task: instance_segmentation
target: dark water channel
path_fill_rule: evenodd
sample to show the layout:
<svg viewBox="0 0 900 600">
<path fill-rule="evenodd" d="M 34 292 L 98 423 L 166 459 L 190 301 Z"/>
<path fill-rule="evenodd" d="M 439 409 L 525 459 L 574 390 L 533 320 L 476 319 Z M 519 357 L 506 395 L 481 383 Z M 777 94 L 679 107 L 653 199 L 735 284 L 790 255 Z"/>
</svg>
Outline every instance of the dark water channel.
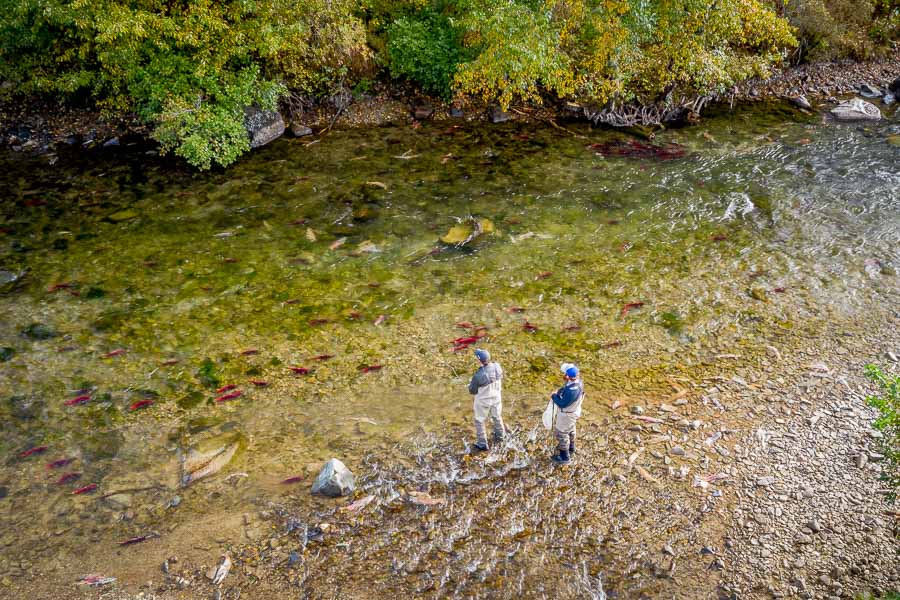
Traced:
<svg viewBox="0 0 900 600">
<path fill-rule="evenodd" d="M 452 339 L 472 334 L 460 321 L 488 327 L 482 342 L 507 368 L 508 418 L 520 433 L 491 472 L 501 479 L 538 460 L 534 413 L 557 380 L 556 365 L 565 359 L 581 363 L 597 394 L 647 392 L 659 384 L 655 375 L 675 365 L 688 369 L 706 354 L 753 346 L 762 325 L 795 328 L 810 320 L 852 313 L 867 302 L 897 304 L 900 249 L 900 129 L 894 116 L 873 125 L 842 125 L 776 105 L 712 115 L 699 126 L 661 133 L 653 145 L 677 144 L 684 156 L 606 156 L 590 143 L 618 149 L 625 136 L 575 125 L 570 132 L 532 126 L 441 123 L 337 132 L 320 139 L 281 140 L 251 155 L 224 173 L 195 174 L 132 147 L 57 160 L 4 154 L 0 171 L 0 315 L 0 577 L 34 577 L 34 566 L 82 548 L 160 528 L 177 510 L 180 521 L 224 511 L 235 513 L 286 493 L 280 481 L 334 455 L 366 473 L 401 442 L 429 451 L 465 452 L 465 438 L 448 438 L 448 427 L 465 428 L 471 407 L 463 385 L 473 366 L 470 349 L 454 353 Z M 408 588 L 463 595 L 490 583 L 495 566 L 526 549 L 528 538 L 555 535 L 526 524 L 522 511 L 555 511 L 523 496 L 518 508 L 496 518 L 508 535 L 500 546 L 466 555 L 472 579 L 454 579 L 452 569 Z M 238 450 L 221 471 L 186 488 L 180 486 L 187 453 L 234 445 Z M 434 526 L 430 550 L 451 553 L 470 514 L 459 512 L 455 528 Z M 447 485 L 466 471 L 452 462 L 427 472 Z M 379 490 L 396 485 L 410 465 L 384 467 Z M 474 234 L 472 216 L 485 232 L 463 246 L 441 243 L 441 236 Z M 596 573 L 576 564 L 575 588 L 593 589 Z M 406 553 L 397 570 L 426 557 Z M 242 396 L 216 402 L 236 388 Z"/>
</svg>

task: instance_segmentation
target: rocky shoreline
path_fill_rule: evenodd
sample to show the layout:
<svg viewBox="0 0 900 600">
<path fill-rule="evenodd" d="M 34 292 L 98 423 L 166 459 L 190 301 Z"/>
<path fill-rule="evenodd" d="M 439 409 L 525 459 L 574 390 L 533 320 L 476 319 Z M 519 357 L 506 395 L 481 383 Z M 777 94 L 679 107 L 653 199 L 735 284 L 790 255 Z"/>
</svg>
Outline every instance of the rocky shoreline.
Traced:
<svg viewBox="0 0 900 600">
<path fill-rule="evenodd" d="M 413 124 L 422 120 L 448 120 L 459 119 L 497 123 L 512 121 L 538 122 L 557 126 L 556 120 L 589 120 L 604 122 L 600 111 L 566 102 L 554 107 L 514 106 L 507 111 L 478 104 L 462 105 L 412 95 L 405 90 L 385 87 L 378 94 L 355 97 L 343 93 L 312 109 L 295 111 L 290 107 L 282 111 L 288 124 L 285 134 L 294 136 L 320 135 L 334 128 L 370 127 Z M 109 115 L 96 110 L 55 104 L 41 99 L 31 99 L 25 102 L 7 101 L 0 103 L 0 135 L 5 146 L 16 152 L 32 152 L 47 155 L 52 163 L 58 153 L 67 149 L 88 149 L 146 142 L 151 128 L 139 122 L 135 114 Z M 857 93 L 866 86 L 883 91 L 900 87 L 900 50 L 892 55 L 876 62 L 841 62 L 810 64 L 783 70 L 767 80 L 749 80 L 736 86 L 722 97 L 699 99 L 694 103 L 701 106 L 719 103 L 731 104 L 777 99 L 793 99 L 802 108 L 811 108 L 805 100 L 807 96 L 826 103 L 837 104 L 838 96 Z"/>
</svg>

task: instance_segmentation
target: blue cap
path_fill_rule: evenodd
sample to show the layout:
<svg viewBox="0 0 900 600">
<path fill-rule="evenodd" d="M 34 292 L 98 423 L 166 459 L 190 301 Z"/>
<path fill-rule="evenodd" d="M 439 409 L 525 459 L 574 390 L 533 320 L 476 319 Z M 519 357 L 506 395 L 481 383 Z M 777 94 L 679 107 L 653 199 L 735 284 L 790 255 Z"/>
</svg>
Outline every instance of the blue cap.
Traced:
<svg viewBox="0 0 900 600">
<path fill-rule="evenodd" d="M 490 361 L 490 355 L 488 351 L 483 349 L 477 349 L 474 354 L 482 363 L 486 363 Z"/>
<path fill-rule="evenodd" d="M 565 371 L 565 375 L 570 378 L 577 378 L 579 371 L 577 367 L 575 366 L 571 366 Z"/>
</svg>

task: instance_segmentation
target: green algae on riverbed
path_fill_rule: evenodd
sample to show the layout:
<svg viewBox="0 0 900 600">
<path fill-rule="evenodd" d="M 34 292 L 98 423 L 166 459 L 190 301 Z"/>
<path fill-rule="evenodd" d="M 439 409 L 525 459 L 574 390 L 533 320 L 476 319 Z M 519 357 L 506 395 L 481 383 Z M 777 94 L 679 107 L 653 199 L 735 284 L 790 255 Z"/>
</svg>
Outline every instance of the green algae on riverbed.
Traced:
<svg viewBox="0 0 900 600">
<path fill-rule="evenodd" d="M 14 560 L 33 559 L 48 532 L 70 527 L 104 540 L 126 527 L 123 508 L 70 495 L 70 489 L 49 483 L 42 458 L 17 460 L 18 451 L 41 444 L 54 456 L 75 456 L 84 481 L 99 483 L 99 493 L 141 488 L 129 508 L 141 523 L 157 523 L 178 487 L 177 452 L 217 436 L 238 435 L 245 443 L 227 468 L 184 492 L 176 520 L 235 510 L 285 492 L 275 483 L 335 454 L 352 464 L 420 431 L 438 431 L 470 421 L 465 381 L 473 366 L 470 351 L 454 353 L 452 339 L 469 334 L 454 325 L 465 320 L 488 328 L 484 343 L 508 372 L 507 403 L 511 422 L 531 423 L 558 381 L 556 365 L 566 359 L 581 364 L 593 399 L 671 392 L 671 377 L 701 377 L 726 354 L 756 356 L 773 336 L 800 335 L 810 323 L 895 297 L 900 176 L 896 148 L 883 142 L 897 125 L 852 126 L 825 124 L 782 107 L 716 115 L 698 128 L 663 132 L 654 143 L 679 143 L 687 149 L 686 157 L 668 161 L 598 156 L 586 146 L 619 138 L 619 134 L 574 127 L 584 138 L 519 125 L 450 127 L 446 124 L 333 133 L 317 143 L 282 139 L 222 173 L 188 174 L 142 154 L 114 151 L 46 166 L 22 157 L 8 158 L 3 177 L 10 192 L 0 210 L 0 269 L 28 276 L 1 297 L 0 345 L 9 356 L 0 365 L 3 471 L 0 523 L 19 537 Z M 447 247 L 439 238 L 471 217 L 489 220 L 496 230 L 470 247 Z M 243 396 L 217 404 L 216 388 L 236 384 Z M 79 390 L 89 390 L 93 399 L 85 406 L 63 406 Z M 254 486 L 225 483 L 227 475 L 242 472 Z M 56 537 L 59 548 L 75 548 L 75 533 Z M 606 411 L 595 403 L 586 419 L 601 419 Z M 154 403 L 138 411 L 128 407 L 143 398 Z M 384 369 L 364 374 L 362 367 L 377 364 Z M 0 569 L 12 573 L 12 557 Z M 765 302 L 747 291 L 761 289 Z"/>
</svg>

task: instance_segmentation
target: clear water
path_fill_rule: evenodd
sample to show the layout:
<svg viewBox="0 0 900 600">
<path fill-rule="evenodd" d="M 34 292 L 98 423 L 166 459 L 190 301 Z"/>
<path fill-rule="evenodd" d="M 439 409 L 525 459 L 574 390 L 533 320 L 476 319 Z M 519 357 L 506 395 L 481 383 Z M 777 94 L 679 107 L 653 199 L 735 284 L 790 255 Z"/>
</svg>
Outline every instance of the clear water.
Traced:
<svg viewBox="0 0 900 600">
<path fill-rule="evenodd" d="M 286 493 L 278 482 L 334 455 L 390 488 L 405 477 L 391 468 L 367 467 L 400 453 L 395 444 L 436 435 L 443 452 L 463 453 L 471 403 L 464 386 L 474 366 L 470 350 L 453 352 L 452 339 L 472 334 L 455 323 L 486 325 L 489 335 L 481 341 L 505 366 L 507 419 L 522 431 L 523 448 L 502 459 L 490 477 L 512 477 L 535 457 L 526 437 L 564 360 L 580 363 L 595 396 L 659 392 L 672 372 L 689 375 L 718 353 L 759 351 L 772 330 L 787 331 L 855 314 L 871 304 L 897 306 L 897 266 L 900 261 L 900 161 L 896 117 L 874 125 L 837 125 L 774 104 L 710 116 L 700 127 L 662 132 L 653 143 L 681 143 L 688 155 L 676 160 L 598 156 L 588 145 L 618 139 L 622 135 L 570 125 L 570 132 L 530 126 L 439 123 L 332 133 L 321 139 L 280 140 L 222 173 L 195 174 L 133 148 L 57 161 L 12 155 L 1 158 L 0 270 L 27 275 L 0 295 L 0 347 L 9 348 L 0 366 L 1 527 L 7 546 L 0 573 L 20 574 L 20 561 L 41 562 L 75 550 L 86 535 L 100 542 L 175 519 L 242 510 Z M 190 448 L 227 438 L 241 440 L 239 453 L 221 472 L 190 488 L 180 489 L 180 458 Z M 471 559 L 472 574 L 484 576 L 529 539 L 563 534 L 524 527 L 527 504 L 500 519 L 509 539 Z M 458 249 L 438 239 L 471 216 L 492 221 L 495 230 Z M 458 547 L 460 515 L 454 526 L 434 524 L 433 546 Z M 101 496 L 121 489 L 133 495 L 130 520 Z M 597 590 L 597 567 L 576 565 L 578 586 Z M 217 404 L 216 388 L 238 385 L 243 396 Z M 445 582 L 432 588 L 464 595 L 476 583 Z M 22 332 L 37 322 L 55 335 L 45 340 Z M 545 559 L 523 550 L 533 577 Z M 61 470 L 47 470 L 46 463 L 67 456 L 76 460 Z M 176 493 L 184 497 L 175 518 L 164 506 Z M 53 483 L 66 470 L 82 473 L 76 483 Z M 81 389 L 92 396 L 85 405 L 65 406 Z M 72 489 L 97 482 L 94 495 L 72 496 Z M 46 453 L 20 459 L 19 452 L 44 444 Z M 463 475 L 451 469 L 440 476 L 445 485 Z M 613 569 L 614 587 L 631 577 Z M 140 400 L 153 400 L 146 409 L 128 409 Z M 292 374 L 289 366 L 306 367 L 310 374 Z"/>
</svg>

